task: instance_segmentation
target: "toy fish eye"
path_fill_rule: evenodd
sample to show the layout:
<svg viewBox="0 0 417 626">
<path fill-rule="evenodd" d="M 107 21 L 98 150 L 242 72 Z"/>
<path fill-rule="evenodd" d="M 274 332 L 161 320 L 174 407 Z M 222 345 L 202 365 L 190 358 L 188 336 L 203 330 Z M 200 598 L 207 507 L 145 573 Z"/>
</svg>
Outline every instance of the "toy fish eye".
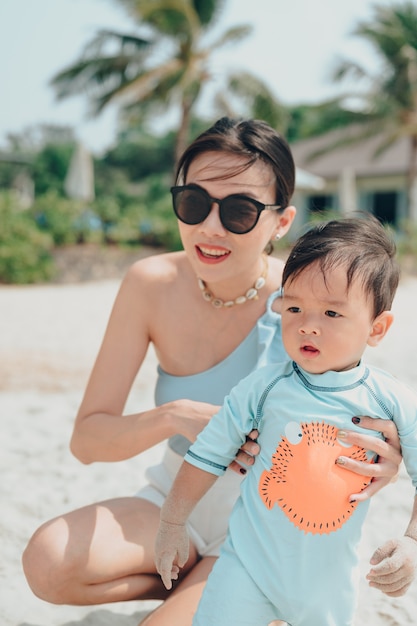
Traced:
<svg viewBox="0 0 417 626">
<path fill-rule="evenodd" d="M 289 422 L 285 427 L 285 435 L 289 443 L 295 445 L 301 443 L 303 435 L 300 424 L 297 422 Z"/>
</svg>

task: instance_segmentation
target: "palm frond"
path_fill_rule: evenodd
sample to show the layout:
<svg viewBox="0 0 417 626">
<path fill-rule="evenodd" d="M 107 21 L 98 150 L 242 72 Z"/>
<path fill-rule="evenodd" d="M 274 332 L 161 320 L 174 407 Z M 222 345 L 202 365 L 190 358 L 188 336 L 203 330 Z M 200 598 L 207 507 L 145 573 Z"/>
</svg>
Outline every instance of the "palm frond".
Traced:
<svg viewBox="0 0 417 626">
<path fill-rule="evenodd" d="M 192 4 L 196 13 L 198 16 L 200 23 L 203 28 L 208 26 L 212 27 L 216 22 L 218 17 L 221 13 L 223 9 L 225 4 L 225 0 L 192 0 Z"/>
<path fill-rule="evenodd" d="M 135 55 L 149 53 L 149 48 L 155 45 L 155 39 L 145 38 L 136 34 L 131 34 L 105 29 L 100 29 L 90 42 L 87 43 L 82 51 L 81 58 L 89 58 L 101 55 L 106 54 L 108 50 L 117 50 L 121 53 Z"/>
<path fill-rule="evenodd" d="M 363 66 L 358 63 L 353 61 L 343 60 L 334 68 L 331 75 L 331 79 L 338 82 L 343 80 L 348 77 L 352 77 L 354 79 L 359 80 L 370 77 L 367 71 Z"/>
<path fill-rule="evenodd" d="M 81 61 L 62 71 L 51 79 L 51 84 L 55 89 L 56 95 L 58 99 L 62 99 L 85 92 L 94 92 L 97 87 L 101 89 L 110 82 L 116 87 L 122 84 L 131 59 L 118 55 L 114 57 L 98 58 L 89 60 Z"/>
<path fill-rule="evenodd" d="M 176 58 L 166 63 L 152 69 L 139 72 L 131 79 L 126 79 L 123 83 L 101 95 L 95 99 L 96 108 L 97 112 L 101 112 L 107 104 L 115 100 L 120 100 L 124 107 L 136 102 L 146 101 L 150 96 L 157 100 L 156 94 L 163 92 L 163 85 L 169 81 L 171 77 L 175 77 L 181 74 L 181 64 Z"/>
<path fill-rule="evenodd" d="M 231 96 L 236 98 L 246 109 L 246 115 L 267 121 L 273 127 L 285 132 L 289 117 L 287 109 L 278 100 L 267 86 L 262 80 L 247 72 L 231 74 L 228 79 L 224 98 L 218 96 L 216 102 L 217 106 L 223 106 L 225 115 L 234 110 L 231 104 Z M 236 110 L 232 115 L 236 116 Z"/>
<path fill-rule="evenodd" d="M 65 68 L 51 78 L 50 83 L 55 90 L 58 99 L 62 99 L 85 92 L 94 94 L 99 89 L 107 90 L 109 83 L 112 89 L 116 89 L 125 82 L 135 66 L 143 65 L 149 53 L 153 48 L 153 41 L 134 35 L 128 35 L 114 31 L 106 30 L 101 30 L 86 46 L 79 61 Z"/>
<path fill-rule="evenodd" d="M 253 30 L 251 25 L 242 25 L 240 26 L 232 27 L 228 29 L 217 38 L 210 46 L 210 50 L 216 50 L 224 45 L 232 43 L 236 43 L 242 40 L 248 36 Z"/>
<path fill-rule="evenodd" d="M 198 16 L 190 0 L 122 0 L 123 4 L 128 7 L 130 12 L 141 24 L 145 24 L 159 34 L 163 34 L 169 37 L 188 37 L 200 28 L 200 24 Z"/>
</svg>

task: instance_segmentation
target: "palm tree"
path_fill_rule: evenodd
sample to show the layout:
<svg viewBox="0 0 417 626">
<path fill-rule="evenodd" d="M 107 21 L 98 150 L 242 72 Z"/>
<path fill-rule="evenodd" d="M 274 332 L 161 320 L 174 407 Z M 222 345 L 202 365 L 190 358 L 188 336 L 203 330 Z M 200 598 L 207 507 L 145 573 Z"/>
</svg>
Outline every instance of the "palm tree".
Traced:
<svg viewBox="0 0 417 626">
<path fill-rule="evenodd" d="M 224 0 L 116 0 L 128 10 L 137 25 L 135 32 L 129 34 L 108 30 L 100 31 L 85 48 L 79 60 L 54 76 L 51 82 L 59 99 L 87 92 L 92 106 L 92 113 L 97 115 L 110 103 L 117 101 L 121 104 L 126 120 L 142 120 L 160 114 L 173 105 L 180 107 L 180 121 L 176 138 L 175 155 L 177 160 L 187 143 L 192 111 L 204 87 L 212 78 L 209 67 L 211 54 L 224 45 L 241 40 L 250 33 L 252 27 L 244 25 L 230 28 L 209 44 L 205 42 L 206 32 L 216 24 L 216 19 L 224 4 Z"/>
<path fill-rule="evenodd" d="M 286 134 L 288 129 L 290 118 L 290 110 L 278 100 L 263 81 L 247 72 L 242 72 L 229 75 L 226 84 L 225 90 L 217 94 L 215 99 L 217 108 L 220 114 L 232 117 L 240 115 L 264 120 L 274 128 L 279 129 L 281 133 Z"/>
<path fill-rule="evenodd" d="M 409 217 L 417 222 L 417 196 L 416 192 L 417 180 L 417 7 L 414 1 L 408 1 L 390 6 L 374 6 L 374 17 L 368 22 L 360 22 L 352 34 L 362 37 L 372 45 L 382 61 L 382 67 L 377 76 L 372 76 L 358 63 L 346 60 L 335 70 L 334 79 L 341 80 L 348 76 L 368 80 L 369 90 L 364 94 L 358 94 L 363 101 L 362 122 L 366 123 L 365 131 L 356 136 L 358 140 L 377 134 L 383 137 L 377 151 L 379 155 L 401 137 L 408 137 L 410 148 L 407 182 Z M 361 120 L 359 115 L 355 121 Z"/>
</svg>

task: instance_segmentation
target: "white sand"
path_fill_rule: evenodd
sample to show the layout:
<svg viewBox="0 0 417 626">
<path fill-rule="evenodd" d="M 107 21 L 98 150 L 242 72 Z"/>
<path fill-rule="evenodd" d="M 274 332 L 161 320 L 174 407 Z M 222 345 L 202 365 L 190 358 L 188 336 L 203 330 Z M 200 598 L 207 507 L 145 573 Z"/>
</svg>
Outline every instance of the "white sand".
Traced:
<svg viewBox="0 0 417 626">
<path fill-rule="evenodd" d="M 71 456 L 68 446 L 74 416 L 90 369 L 99 345 L 118 285 L 118 281 L 105 281 L 77 285 L 24 287 L 0 287 L 0 403 L 1 427 L 0 604 L 0 624 L 6 626 L 135 626 L 156 603 L 136 602 L 90 607 L 52 606 L 36 598 L 29 590 L 21 570 L 20 557 L 27 540 L 40 523 L 60 513 L 96 500 L 133 493 L 142 485 L 144 467 L 158 458 L 161 449 L 156 448 L 135 459 L 117 464 L 95 464 L 84 467 Z M 368 360 L 390 371 L 410 384 L 417 384 L 417 334 L 414 329 L 417 306 L 417 279 L 402 280 L 395 304 L 396 322 L 381 347 L 368 351 Z M 364 575 L 371 552 L 386 539 L 403 533 L 408 519 L 414 492 L 403 470 L 399 480 L 373 499 L 365 530 L 362 548 Z M 364 580 L 356 626 L 403 626 L 417 624 L 417 583 L 404 598 L 391 599 L 367 587 Z M 128 404 L 135 410 L 151 406 L 156 361 L 150 352 Z"/>
</svg>

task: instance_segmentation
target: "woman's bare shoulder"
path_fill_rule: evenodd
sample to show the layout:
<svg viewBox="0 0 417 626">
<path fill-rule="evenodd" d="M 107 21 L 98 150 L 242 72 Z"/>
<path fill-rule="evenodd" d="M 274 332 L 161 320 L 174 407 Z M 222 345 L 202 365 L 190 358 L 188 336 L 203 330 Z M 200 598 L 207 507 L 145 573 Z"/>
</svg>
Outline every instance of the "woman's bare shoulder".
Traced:
<svg viewBox="0 0 417 626">
<path fill-rule="evenodd" d="M 181 272 L 181 268 L 186 264 L 186 256 L 184 251 L 177 252 L 165 253 L 152 255 L 139 260 L 130 266 L 125 276 L 124 281 L 144 284 L 149 283 L 156 284 L 154 282 L 167 284 L 177 279 Z"/>
<path fill-rule="evenodd" d="M 132 264 L 122 280 L 115 304 L 115 311 L 121 311 L 125 320 L 129 315 L 136 321 L 141 320 L 148 328 L 155 323 L 161 311 L 168 301 L 172 302 L 180 281 L 180 277 L 187 273 L 187 258 L 184 252 L 157 254 L 143 258 Z"/>
</svg>

